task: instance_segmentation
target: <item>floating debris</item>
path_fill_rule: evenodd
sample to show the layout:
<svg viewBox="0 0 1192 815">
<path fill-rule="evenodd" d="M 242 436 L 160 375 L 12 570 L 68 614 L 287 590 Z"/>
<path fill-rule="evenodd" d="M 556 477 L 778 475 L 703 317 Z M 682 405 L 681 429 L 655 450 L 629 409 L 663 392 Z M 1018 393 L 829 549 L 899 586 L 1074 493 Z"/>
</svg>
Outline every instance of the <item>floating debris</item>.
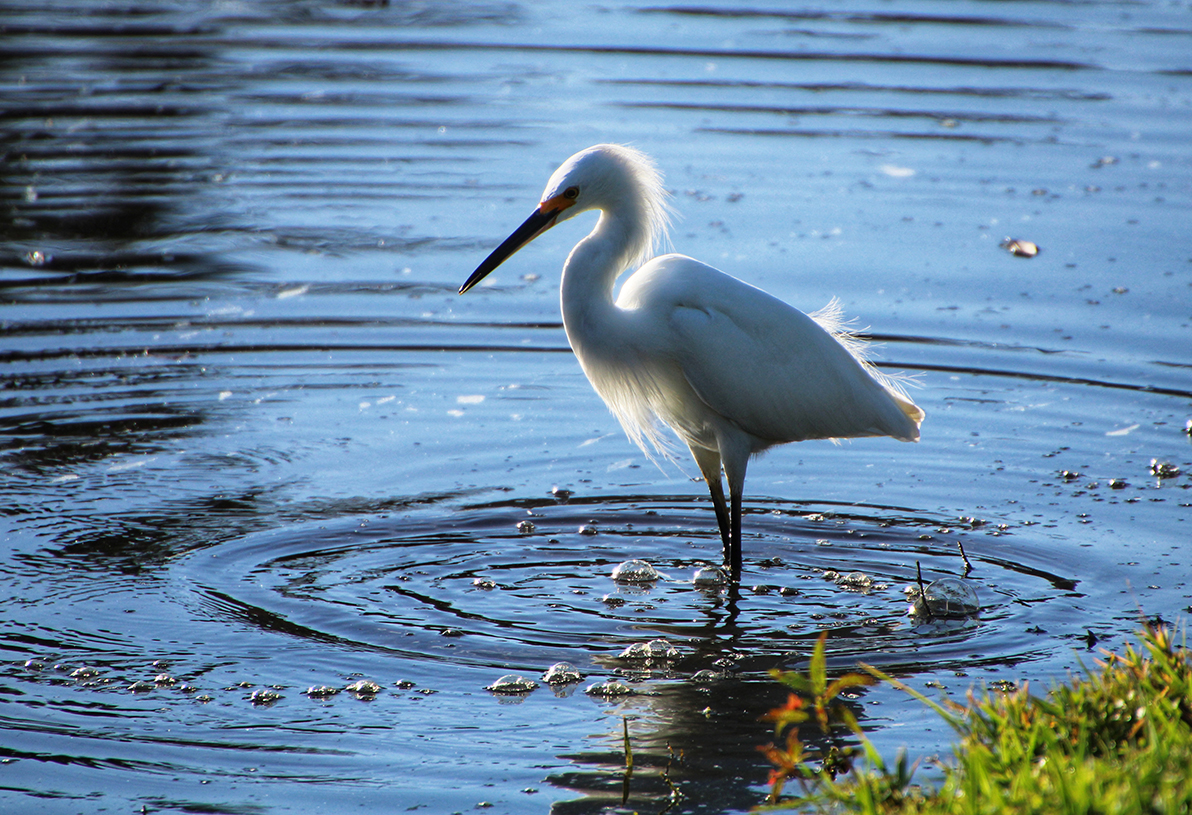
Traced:
<svg viewBox="0 0 1192 815">
<path fill-rule="evenodd" d="M 595 525 L 591 524 L 584 524 L 579 527 L 578 532 L 580 535 L 592 536 L 596 535 L 598 531 Z"/>
<path fill-rule="evenodd" d="M 517 529 L 519 533 L 526 534 L 532 533 L 537 529 L 534 523 L 528 520 L 523 520 L 517 524 Z"/>
<path fill-rule="evenodd" d="M 493 693 L 502 694 L 523 694 L 531 692 L 538 687 L 537 683 L 517 674 L 506 674 L 484 689 Z"/>
<path fill-rule="evenodd" d="M 376 696 L 382 689 L 380 685 L 371 680 L 362 679 L 349 684 L 344 690 L 352 694 L 361 699 L 370 699 Z"/>
<path fill-rule="evenodd" d="M 1014 239 L 1007 237 L 1001 242 L 1000 246 L 1008 251 L 1014 256 L 1026 258 L 1032 258 L 1038 255 L 1040 251 L 1039 247 L 1035 243 L 1026 240 Z"/>
<path fill-rule="evenodd" d="M 326 699 L 331 698 L 340 693 L 340 689 L 336 687 L 324 685 L 318 686 L 311 686 L 305 692 L 307 696 L 313 699 Z"/>
<path fill-rule="evenodd" d="M 621 583 L 640 584 L 651 583 L 659 579 L 659 573 L 651 564 L 643 560 L 633 559 L 618 564 L 612 571 L 611 576 L 614 581 Z"/>
<path fill-rule="evenodd" d="M 585 689 L 586 694 L 592 696 L 597 696 L 605 698 L 614 698 L 633 694 L 633 690 L 622 682 L 615 680 L 611 680 L 605 682 L 592 684 Z"/>
<path fill-rule="evenodd" d="M 559 685 L 572 683 L 581 681 L 584 677 L 582 673 L 573 665 L 567 662 L 558 662 L 551 666 L 542 676 L 543 681 L 552 685 Z"/>
<path fill-rule="evenodd" d="M 1128 482 L 1122 479 L 1113 478 L 1108 482 L 1108 486 L 1112 489 L 1117 490 L 1126 488 L 1129 486 Z"/>
<path fill-rule="evenodd" d="M 265 688 L 253 691 L 250 697 L 250 702 L 255 706 L 270 706 L 276 703 L 283 698 L 281 694 L 272 689 Z"/>
<path fill-rule="evenodd" d="M 1063 470 L 1058 473 L 1059 477 L 1065 481 L 1073 481 L 1081 478 L 1082 474 L 1077 471 Z"/>
<path fill-rule="evenodd" d="M 680 652 L 665 639 L 660 638 L 647 642 L 636 643 L 623 650 L 619 655 L 620 659 L 651 661 L 667 661 L 676 659 L 681 656 Z"/>
<path fill-rule="evenodd" d="M 693 585 L 699 588 L 719 588 L 728 585 L 730 581 L 728 573 L 722 567 L 712 566 L 703 566 L 694 573 L 693 580 Z"/>
<path fill-rule="evenodd" d="M 978 613 L 980 609 L 979 602 L 975 591 L 970 584 L 957 578 L 948 577 L 934 581 L 921 590 L 919 586 L 909 586 L 906 590 L 906 594 L 911 604 L 908 613 L 913 616 L 951 618 L 962 618 L 972 616 Z"/>
<path fill-rule="evenodd" d="M 1151 474 L 1161 479 L 1178 477 L 1181 473 L 1179 467 L 1172 463 L 1152 458 L 1150 464 L 1150 470 Z"/>
<path fill-rule="evenodd" d="M 399 680 L 394 683 L 395 687 L 402 690 L 407 690 L 411 689 L 415 687 L 415 683 L 409 680 Z"/>
<path fill-rule="evenodd" d="M 473 581 L 473 586 L 482 590 L 491 590 L 496 588 L 496 583 L 489 579 L 477 577 Z"/>
</svg>

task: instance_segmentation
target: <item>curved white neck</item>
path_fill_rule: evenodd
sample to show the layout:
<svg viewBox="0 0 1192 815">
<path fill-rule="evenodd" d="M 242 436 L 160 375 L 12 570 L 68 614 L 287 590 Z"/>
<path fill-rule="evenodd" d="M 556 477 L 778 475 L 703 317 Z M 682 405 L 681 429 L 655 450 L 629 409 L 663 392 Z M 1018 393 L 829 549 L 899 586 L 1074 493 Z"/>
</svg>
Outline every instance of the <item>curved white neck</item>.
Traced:
<svg viewBox="0 0 1192 815">
<path fill-rule="evenodd" d="M 560 291 L 561 307 L 565 329 L 573 348 L 586 337 L 605 328 L 611 312 L 615 307 L 613 293 L 616 279 L 639 257 L 650 238 L 642 219 L 634 216 L 613 215 L 603 210 L 593 231 L 575 246 L 564 265 Z"/>
</svg>

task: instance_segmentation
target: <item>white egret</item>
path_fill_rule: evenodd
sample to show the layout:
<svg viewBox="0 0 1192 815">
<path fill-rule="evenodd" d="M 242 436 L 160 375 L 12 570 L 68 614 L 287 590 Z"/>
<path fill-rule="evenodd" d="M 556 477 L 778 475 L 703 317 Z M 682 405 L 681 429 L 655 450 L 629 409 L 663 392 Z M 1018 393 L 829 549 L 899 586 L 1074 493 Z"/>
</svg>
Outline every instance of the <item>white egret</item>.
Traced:
<svg viewBox="0 0 1192 815">
<path fill-rule="evenodd" d="M 735 579 L 741 569 L 741 502 L 748 459 L 776 444 L 811 439 L 882 436 L 917 442 L 924 412 L 895 384 L 862 359 L 860 342 L 843 330 L 835 301 L 811 317 L 763 291 L 689 257 L 671 253 L 651 258 L 656 246 L 665 240 L 668 215 L 661 175 L 647 155 L 628 147 L 603 143 L 571 156 L 551 177 L 534 213 L 472 273 L 459 290 L 463 295 L 522 246 L 556 224 L 589 210 L 601 211 L 594 230 L 574 247 L 564 266 L 561 284 L 561 307 L 566 335 L 587 377 L 634 442 L 650 457 L 651 448 L 670 458 L 662 428 L 668 425 L 689 449 L 710 490 L 728 568 Z M 635 270 L 614 298 L 614 283 L 625 270 Z M 722 468 L 730 490 L 727 507 L 721 479 Z"/>
</svg>

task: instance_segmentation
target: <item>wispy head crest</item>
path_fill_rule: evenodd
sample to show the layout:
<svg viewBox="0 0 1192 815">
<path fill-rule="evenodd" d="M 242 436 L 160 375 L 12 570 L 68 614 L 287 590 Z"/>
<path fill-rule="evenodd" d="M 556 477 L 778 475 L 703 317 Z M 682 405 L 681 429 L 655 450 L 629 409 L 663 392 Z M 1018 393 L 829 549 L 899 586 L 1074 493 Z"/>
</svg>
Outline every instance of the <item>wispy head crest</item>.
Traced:
<svg viewBox="0 0 1192 815">
<path fill-rule="evenodd" d="M 553 175 L 544 192 L 544 199 L 562 193 L 568 185 L 577 184 L 582 190 L 574 212 L 568 212 L 567 217 L 592 208 L 615 212 L 627 222 L 640 228 L 628 248 L 627 268 L 636 268 L 661 251 L 668 251 L 670 246 L 668 231 L 671 221 L 671 210 L 662 175 L 651 158 L 637 149 L 625 145 L 599 144 L 573 155 Z"/>
</svg>

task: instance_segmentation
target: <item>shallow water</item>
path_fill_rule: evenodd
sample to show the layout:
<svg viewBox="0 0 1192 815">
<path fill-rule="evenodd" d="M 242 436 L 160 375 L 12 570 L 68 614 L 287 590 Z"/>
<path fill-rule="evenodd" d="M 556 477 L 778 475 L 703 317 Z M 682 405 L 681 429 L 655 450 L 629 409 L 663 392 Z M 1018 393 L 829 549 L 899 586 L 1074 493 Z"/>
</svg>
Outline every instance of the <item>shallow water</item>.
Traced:
<svg viewBox="0 0 1192 815">
<path fill-rule="evenodd" d="M 1189 610 L 1192 375 L 1192 7 L 1185 3 L 1022 3 L 918 2 L 815 12 L 785 5 L 641 7 L 533 4 L 276 3 L 272 4 L 6 5 L 3 23 L 3 264 L 0 273 L 0 526 L 9 556 L 0 571 L 0 803 L 19 812 L 188 811 L 243 813 L 397 809 L 592 812 L 623 806 L 623 720 L 636 752 L 626 808 L 653 811 L 691 812 L 745 811 L 765 796 L 767 728 L 756 717 L 785 698 L 766 671 L 801 667 L 822 630 L 835 669 L 866 659 L 933 694 L 1000 680 L 1060 681 L 1149 618 L 1178 619 Z M 812 311 L 836 295 L 877 341 L 882 366 L 915 375 L 926 416 L 922 442 L 805 443 L 775 450 L 751 466 L 745 510 L 745 567 L 740 598 L 691 585 L 695 570 L 720 558 L 714 519 L 692 464 L 653 466 L 624 437 L 571 358 L 556 307 L 560 264 L 585 225 L 567 225 L 536 241 L 465 298 L 454 292 L 473 267 L 530 212 L 550 171 L 573 151 L 600 141 L 631 142 L 655 156 L 675 194 L 674 245 Z M 855 699 L 856 715 L 885 754 L 947 752 L 950 733 L 917 703 L 879 686 Z M 972 563 L 979 618 L 919 623 L 906 615 L 905 585 L 963 573 L 958 542 Z M 508 672 L 534 679 L 563 659 L 587 675 L 580 685 L 504 698 L 484 689 Z M 680 658 L 646 666 L 617 657 L 628 645 L 661 637 L 680 649 Z M 650 587 L 614 584 L 611 569 L 638 556 L 663 573 Z M 307 688 L 375 680 L 382 692 L 309 699 Z M 637 692 L 621 700 L 591 697 L 584 688 L 617 677 Z M 828 571 L 866 573 L 876 585 L 864 594 L 831 580 Z M 998 246 L 1007 236 L 1038 243 L 1041 254 L 1025 260 Z M 1155 478 L 1151 459 L 1178 465 L 1179 477 Z M 274 689 L 281 699 L 254 705 L 252 693 Z"/>
</svg>

